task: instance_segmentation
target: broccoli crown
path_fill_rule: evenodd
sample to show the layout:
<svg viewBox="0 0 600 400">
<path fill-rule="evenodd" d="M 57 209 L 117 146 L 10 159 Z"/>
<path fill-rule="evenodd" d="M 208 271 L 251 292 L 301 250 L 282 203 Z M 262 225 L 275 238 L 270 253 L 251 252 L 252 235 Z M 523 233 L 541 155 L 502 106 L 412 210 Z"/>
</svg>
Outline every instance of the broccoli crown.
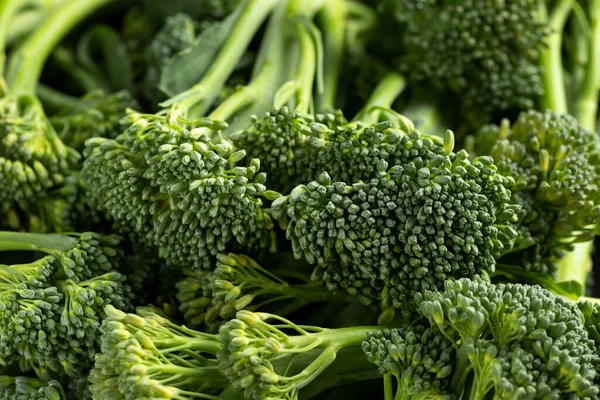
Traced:
<svg viewBox="0 0 600 400">
<path fill-rule="evenodd" d="M 100 92 L 91 92 L 82 97 L 75 105 L 51 117 L 50 121 L 62 142 L 71 147 L 80 151 L 84 148 L 85 141 L 92 137 L 99 137 L 114 138 L 122 132 L 120 122 L 125 111 L 129 108 L 137 108 L 137 102 L 126 90 L 107 95 Z"/>
<path fill-rule="evenodd" d="M 31 378 L 24 376 L 0 376 L 0 399 L 5 400 L 63 400 L 66 398 L 62 387 L 58 381 L 54 380 L 45 382 L 35 378 Z"/>
<path fill-rule="evenodd" d="M 31 96 L 7 96 L 0 99 L 0 185 L 2 189 L 0 196 L 0 225 L 23 229 L 22 214 L 31 222 L 31 228 L 42 231 L 63 231 L 69 224 L 65 222 L 73 195 L 76 191 L 76 181 L 71 178 L 79 159 L 79 154 L 62 143 L 44 113 L 41 105 L 37 99 Z"/>
<path fill-rule="evenodd" d="M 445 393 L 449 390 L 455 359 L 455 349 L 443 334 L 434 328 L 427 328 L 421 325 L 415 325 L 375 332 L 370 332 L 363 341 L 362 348 L 369 361 L 376 365 L 382 375 L 390 375 L 397 379 L 398 385 L 398 393 L 404 396 L 399 398 L 422 398 L 451 399 Z"/>
<path fill-rule="evenodd" d="M 415 293 L 441 288 L 446 279 L 478 275 L 484 271 L 494 271 L 495 258 L 506 248 L 510 248 L 516 232 L 503 222 L 516 218 L 514 207 L 509 207 L 511 180 L 498 174 L 490 157 L 480 157 L 471 162 L 464 150 L 454 154 L 450 150 L 444 155 L 437 155 L 425 160 L 417 154 L 389 168 L 387 162 L 379 161 L 377 174 L 369 181 L 350 184 L 332 181 L 327 173 L 321 174 L 317 180 L 297 187 L 290 194 L 275 201 L 272 206 L 274 216 L 287 223 L 287 238 L 291 240 L 295 255 L 317 265 L 316 278 L 324 280 L 331 289 L 343 288 L 362 297 L 367 302 L 380 299 L 384 308 L 390 307 L 407 309 Z M 409 155 L 412 149 L 425 142 L 415 133 L 407 140 L 403 140 L 404 154 Z"/>
<path fill-rule="evenodd" d="M 146 66 L 142 93 L 147 100 L 151 102 L 153 106 L 165 98 L 159 88 L 163 69 L 173 56 L 191 46 L 195 40 L 196 32 L 193 20 L 188 14 L 178 13 L 166 18 L 162 27 L 145 49 L 145 56 Z"/>
<path fill-rule="evenodd" d="M 131 113 L 126 117 L 127 130 L 115 140 L 93 139 L 89 141 L 82 175 L 94 206 L 116 221 L 120 221 L 122 230 L 132 232 L 138 238 L 157 247 L 161 255 L 169 265 L 197 268 L 210 268 L 215 255 L 236 243 L 245 248 L 268 248 L 274 241 L 273 224 L 263 205 L 263 198 L 278 197 L 277 193 L 267 191 L 264 184 L 266 175 L 258 172 L 259 160 L 251 160 L 247 168 L 239 165 L 246 155 L 244 151 L 233 152 L 227 144 L 214 144 L 205 133 L 207 127 L 221 127 L 219 123 L 209 120 L 188 121 L 175 109 L 160 115 L 150 115 Z M 202 127 L 193 130 L 194 125 Z"/>
<path fill-rule="evenodd" d="M 235 318 L 223 325 L 219 332 L 219 339 L 223 348 L 218 354 L 219 367 L 230 381 L 234 389 L 244 392 L 247 399 L 297 399 L 300 390 L 314 379 L 334 362 L 338 351 L 360 346 L 363 337 L 371 330 L 378 330 L 378 327 L 361 327 L 345 328 L 333 330 L 307 326 L 299 326 L 277 315 L 264 313 L 254 313 L 247 311 L 239 311 Z"/>
<path fill-rule="evenodd" d="M 138 314 L 127 314 L 110 306 L 106 308 L 107 316 L 101 327 L 102 335 L 102 352 L 96 358 L 95 368 L 90 373 L 91 390 L 94 396 L 122 399 L 139 399 L 141 395 L 153 398 L 176 399 L 211 398 L 229 383 L 218 367 L 213 355 L 220 350 L 220 346 L 216 336 L 191 330 L 175 324 L 148 310 L 138 309 Z"/>
<path fill-rule="evenodd" d="M 522 206 L 522 212 L 516 225 L 522 239 L 517 241 L 517 249 L 534 245 L 536 251 L 529 252 L 535 258 L 525 257 L 526 265 L 535 271 L 554 273 L 556 269 L 553 259 L 559 258 L 576 241 L 588 240 L 592 237 L 600 215 L 600 157 L 600 142 L 595 133 L 582 128 L 573 117 L 548 111 L 538 112 L 533 110 L 521 113 L 513 126 L 506 120 L 499 126 L 490 125 L 483 128 L 477 136 L 477 148 L 479 152 L 493 157 L 501 174 L 514 177 L 513 202 Z"/>
<path fill-rule="evenodd" d="M 299 168 L 303 173 L 303 183 L 309 182 L 316 179 L 322 172 L 326 171 L 334 181 L 340 181 L 351 183 L 372 178 L 377 173 L 377 167 L 381 161 L 386 161 L 393 165 L 419 157 L 425 161 L 435 156 L 444 154 L 444 150 L 437 140 L 413 131 L 396 129 L 391 121 L 385 121 L 372 125 L 367 125 L 360 123 L 334 127 L 326 132 L 319 143 L 311 153 L 301 159 L 302 163 Z"/>
<path fill-rule="evenodd" d="M 417 296 L 418 312 L 426 321 L 416 321 L 404 328 L 370 335 L 362 344 L 368 359 L 380 367 L 380 372 L 397 377 L 399 393 L 413 395 L 425 389 L 437 395 L 453 398 L 465 392 L 479 399 L 488 397 L 517 399 L 534 398 L 573 398 L 590 399 L 597 398 L 600 389 L 598 371 L 600 356 L 586 329 L 583 316 L 576 304 L 570 303 L 540 287 L 517 284 L 502 284 L 494 285 L 482 280 L 460 279 L 456 281 L 447 281 L 443 290 L 436 292 L 427 291 Z M 428 323 L 430 327 L 419 326 Z"/>
<path fill-rule="evenodd" d="M 312 115 L 282 107 L 274 109 L 266 113 L 260 118 L 255 116 L 251 117 L 252 126 L 229 137 L 236 147 L 244 149 L 248 152 L 249 157 L 260 159 L 263 169 L 267 174 L 269 187 L 282 192 L 286 192 L 292 187 L 304 179 L 306 174 L 305 165 L 313 154 L 314 150 L 324 144 L 323 139 L 331 129 L 348 123 L 340 112 Z"/>
<path fill-rule="evenodd" d="M 458 93 L 466 109 L 477 110 L 478 115 L 489 113 L 495 110 L 505 110 L 514 108 L 530 109 L 543 92 L 540 68 L 538 64 L 539 53 L 550 31 L 537 17 L 540 0 L 501 0 L 481 1 L 475 0 L 453 1 L 425 0 L 398 0 L 396 16 L 404 28 L 401 44 L 400 66 L 415 79 L 432 81 L 443 88 L 448 88 Z"/>
<path fill-rule="evenodd" d="M 2 249 L 23 249 L 23 245 L 30 245 L 30 249 L 50 254 L 30 264 L 0 265 L 0 363 L 6 365 L 18 361 L 30 363 L 55 372 L 76 376 L 89 367 L 97 350 L 99 335 L 98 329 L 105 314 L 103 308 L 110 303 L 122 309 L 129 309 L 131 295 L 124 276 L 117 272 L 122 254 L 118 248 L 119 239 L 113 236 L 105 237 L 91 233 L 86 233 L 79 236 L 0 233 Z"/>
</svg>

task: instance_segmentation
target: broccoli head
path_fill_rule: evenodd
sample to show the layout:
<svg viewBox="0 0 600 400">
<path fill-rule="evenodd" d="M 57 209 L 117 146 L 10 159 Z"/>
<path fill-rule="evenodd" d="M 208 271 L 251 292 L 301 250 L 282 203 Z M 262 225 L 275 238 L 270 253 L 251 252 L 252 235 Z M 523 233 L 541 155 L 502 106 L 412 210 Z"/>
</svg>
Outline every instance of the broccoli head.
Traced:
<svg viewBox="0 0 600 400">
<path fill-rule="evenodd" d="M 491 397 L 513 399 L 538 398 L 571 398 L 592 399 L 598 396 L 600 378 L 598 371 L 600 356 L 583 323 L 583 317 L 577 305 L 555 296 L 541 287 L 516 284 L 503 284 L 495 285 L 483 280 L 460 279 L 446 282 L 444 290 L 417 295 L 418 312 L 424 319 L 418 319 L 402 328 L 370 334 L 363 342 L 363 349 L 369 359 L 379 367 L 390 392 L 394 378 L 398 384 L 396 397 L 416 399 L 424 395 L 437 398 L 460 398 L 482 399 Z"/>
<path fill-rule="evenodd" d="M 415 132 L 398 139 L 396 154 L 401 154 L 404 160 L 389 168 L 386 161 L 379 161 L 376 174 L 369 180 L 352 184 L 333 182 L 327 173 L 322 173 L 316 181 L 296 187 L 289 195 L 277 199 L 272 206 L 274 215 L 287 225 L 287 234 L 296 255 L 318 266 L 313 278 L 325 281 L 332 290 L 341 288 L 360 296 L 366 302 L 381 301 L 383 308 L 402 308 L 409 311 L 414 294 L 422 291 L 439 289 L 447 279 L 471 276 L 494 271 L 496 257 L 511 247 L 516 232 L 507 224 L 516 217 L 515 207 L 509 204 L 511 179 L 498 174 L 491 157 L 481 157 L 469 162 L 466 151 L 452 152 L 453 140 L 451 132 L 447 134 L 445 144 L 436 144 L 429 139 L 429 147 L 440 146 L 439 154 L 424 159 L 420 150 L 428 140 Z"/>
</svg>

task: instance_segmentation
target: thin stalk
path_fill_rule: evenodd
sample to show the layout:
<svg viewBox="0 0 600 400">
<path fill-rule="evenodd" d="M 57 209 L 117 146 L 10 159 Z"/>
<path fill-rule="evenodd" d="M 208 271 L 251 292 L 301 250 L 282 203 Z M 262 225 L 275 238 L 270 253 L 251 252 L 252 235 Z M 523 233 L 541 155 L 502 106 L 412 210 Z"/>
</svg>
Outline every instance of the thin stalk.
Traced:
<svg viewBox="0 0 600 400">
<path fill-rule="evenodd" d="M 44 65 L 51 52 L 68 32 L 84 19 L 99 8 L 116 0 L 68 0 L 55 9 L 49 17 L 34 31 L 11 58 L 9 65 L 8 79 L 11 94 L 34 94 Z"/>
<path fill-rule="evenodd" d="M 0 231 L 0 251 L 5 250 L 11 250 L 15 247 L 20 246 L 30 245 L 39 250 L 46 249 L 50 249 L 58 251 L 67 251 L 73 248 L 77 242 L 77 239 L 66 235 L 54 234 L 44 234 L 4 231 Z"/>
<path fill-rule="evenodd" d="M 11 26 L 11 22 L 19 9 L 24 4 L 20 1 L 16 0 L 0 0 L 0 78 L 4 73 L 4 68 L 6 57 L 6 47 Z"/>
<path fill-rule="evenodd" d="M 544 89 L 544 94 L 542 98 L 542 106 L 559 113 L 568 113 L 568 108 L 563 74 L 562 51 L 562 34 L 567 20 L 572 10 L 572 4 L 573 0 L 558 0 L 550 16 L 545 4 L 541 5 L 539 11 L 539 18 L 543 21 L 548 21 L 548 26 L 552 31 L 547 40 L 547 46 L 541 50 L 540 57 L 540 61 L 543 68 L 542 77 Z"/>
<path fill-rule="evenodd" d="M 328 0 L 318 16 L 318 20 L 324 34 L 324 46 L 325 50 L 324 67 L 324 84 L 323 91 L 317 97 L 317 111 L 329 111 L 335 109 L 335 102 L 344 52 L 345 40 L 345 21 L 347 12 L 346 7 L 346 2 L 343 0 Z"/>
<path fill-rule="evenodd" d="M 168 106 L 176 102 L 186 111 L 192 116 L 197 117 L 203 116 L 212 104 L 248 47 L 255 34 L 277 4 L 277 0 L 250 0 L 241 14 L 235 26 L 211 67 L 203 77 L 201 81 L 185 92 L 164 103 L 164 106 Z"/>
<path fill-rule="evenodd" d="M 69 49 L 59 45 L 53 52 L 52 56 L 54 61 L 60 66 L 62 70 L 70 76 L 84 92 L 88 92 L 96 90 L 102 90 L 110 93 L 110 85 L 102 76 L 96 76 L 89 70 L 80 66 L 75 59 L 75 57 Z"/>
<path fill-rule="evenodd" d="M 588 56 L 584 79 L 580 93 L 577 100 L 575 117 L 584 128 L 594 131 L 596 126 L 596 121 L 598 105 L 598 92 L 597 83 L 600 78 L 600 0 L 591 0 L 590 13 L 591 34 L 589 38 L 588 47 Z"/>
<path fill-rule="evenodd" d="M 378 122 L 381 108 L 390 108 L 398 96 L 402 93 L 406 86 L 406 81 L 404 77 L 396 72 L 392 72 L 385 76 L 372 93 L 364 106 L 353 119 L 353 122 L 361 121 L 368 124 L 372 124 Z"/>
<path fill-rule="evenodd" d="M 36 92 L 43 104 L 45 109 L 48 109 L 54 112 L 56 112 L 66 108 L 72 108 L 76 106 L 79 100 L 76 97 L 66 94 L 48 86 L 43 84 L 39 84 Z"/>
</svg>

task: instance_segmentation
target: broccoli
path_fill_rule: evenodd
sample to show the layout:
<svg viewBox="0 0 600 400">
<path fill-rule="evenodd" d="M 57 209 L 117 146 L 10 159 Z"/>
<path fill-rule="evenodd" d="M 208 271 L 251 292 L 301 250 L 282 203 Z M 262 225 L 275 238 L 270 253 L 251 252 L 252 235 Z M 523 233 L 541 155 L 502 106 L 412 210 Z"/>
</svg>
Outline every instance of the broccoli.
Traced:
<svg viewBox="0 0 600 400">
<path fill-rule="evenodd" d="M 71 1 L 61 4 L 52 13 L 25 41 L 11 57 L 6 76 L 9 90 L 0 100 L 0 162 L 1 168 L 0 183 L 4 190 L 0 195 L 1 225 L 15 228 L 30 227 L 42 231 L 64 231 L 71 227 L 65 210 L 77 196 L 73 195 L 77 190 L 76 179 L 73 175 L 80 156 L 76 151 L 61 142 L 45 113 L 35 91 L 45 60 L 58 41 L 79 21 L 110 0 L 94 0 L 85 2 Z M 2 9 L 2 19 L 11 20 L 12 6 Z M 9 5 L 17 3 L 8 1 Z"/>
<path fill-rule="evenodd" d="M 89 368 L 98 347 L 99 334 L 98 329 L 105 314 L 104 307 L 109 304 L 125 309 L 130 308 L 131 294 L 124 275 L 119 272 L 124 255 L 118 246 L 121 239 L 115 235 L 105 236 L 94 233 L 71 234 L 71 235 L 0 232 L 0 251 L 14 251 L 41 252 L 47 255 L 32 262 L 0 266 L 0 364 L 7 365 L 16 362 L 31 365 L 34 369 L 51 373 L 77 376 Z"/>
<path fill-rule="evenodd" d="M 176 284 L 178 290 L 177 298 L 180 302 L 180 310 L 191 327 L 206 325 L 210 332 L 219 326 L 218 317 L 222 318 L 221 323 L 235 317 L 236 312 L 243 310 L 270 310 L 277 315 L 285 316 L 310 303 L 350 303 L 358 301 L 357 297 L 335 293 L 312 282 L 309 274 L 297 267 L 291 268 L 288 262 L 273 266 L 268 269 L 262 267 L 254 260 L 246 255 L 231 254 L 218 254 L 215 271 L 186 271 L 188 276 Z"/>
<path fill-rule="evenodd" d="M 85 141 L 92 137 L 116 138 L 121 132 L 121 126 L 120 122 L 127 109 L 137 107 L 137 103 L 127 91 L 120 91 L 112 94 L 105 94 L 101 92 L 89 92 L 71 106 L 67 107 L 50 117 L 50 121 L 59 137 L 64 144 L 79 151 L 83 150 Z"/>
<path fill-rule="evenodd" d="M 534 398 L 569 398 L 592 399 L 598 397 L 600 378 L 598 371 L 600 356 L 585 327 L 582 314 L 577 305 L 566 301 L 537 286 L 529 286 L 518 284 L 491 284 L 486 281 L 463 278 L 456 281 L 447 281 L 443 290 L 436 292 L 426 291 L 417 295 L 418 311 L 421 317 L 403 327 L 370 333 L 361 345 L 368 359 L 376 365 L 384 377 L 385 399 L 450 398 L 462 399 L 507 398 L 515 399 Z"/>
<path fill-rule="evenodd" d="M 395 140 L 389 140 L 398 158 L 390 167 L 384 159 L 378 162 L 377 171 L 369 180 L 354 183 L 334 182 L 326 172 L 307 185 L 299 185 L 288 195 L 275 200 L 272 205 L 273 215 L 287 225 L 287 238 L 291 240 L 295 255 L 317 266 L 313 278 L 324 281 L 330 289 L 344 289 L 370 302 L 379 301 L 384 309 L 400 308 L 405 312 L 411 310 L 413 296 L 421 291 L 439 289 L 447 279 L 468 277 L 494 271 L 496 258 L 511 249 L 517 233 L 511 225 L 517 216 L 518 205 L 511 205 L 509 188 L 514 180 L 500 174 L 490 157 L 482 157 L 469 161 L 467 151 L 453 152 L 453 133 L 448 131 L 443 142 L 434 137 L 421 136 L 417 131 L 408 134 L 392 130 Z"/>
<path fill-rule="evenodd" d="M 125 121 L 127 128 L 116 140 L 92 139 L 88 143 L 82 176 L 96 207 L 118 223 L 120 228 L 133 234 L 135 238 L 156 247 L 169 265 L 209 269 L 216 254 L 238 246 L 245 250 L 273 248 L 275 244 L 274 227 L 263 201 L 277 198 L 279 193 L 265 189 L 266 175 L 259 172 L 259 159 L 244 160 L 247 151 L 233 146 L 227 137 L 228 120 L 252 104 L 260 107 L 264 101 L 272 101 L 273 95 L 265 97 L 274 81 L 271 74 L 281 72 L 284 66 L 277 51 L 283 47 L 283 37 L 269 36 L 263 41 L 257 74 L 248 86 L 231 95 L 206 116 L 207 111 L 247 46 L 250 37 L 237 37 L 256 31 L 264 20 L 272 13 L 267 30 L 273 32 L 283 28 L 286 21 L 318 11 L 305 9 L 296 3 L 261 2 L 260 7 L 251 0 L 241 6 L 239 19 L 215 61 L 197 85 L 163 103 L 169 108 L 155 115 L 130 112 Z M 297 110 L 307 110 L 311 103 L 316 51 L 309 28 L 302 23 L 294 23 L 305 62 L 293 79 L 282 85 L 275 95 L 275 103 L 285 103 L 293 97 L 298 101 Z"/>
<path fill-rule="evenodd" d="M 351 381 L 364 379 L 361 373 L 370 378 L 374 369 L 364 362 L 348 363 L 348 354 L 356 355 L 367 332 L 385 328 L 373 326 L 333 329 L 299 326 L 276 315 L 243 311 L 237 312 L 237 317 L 224 324 L 217 335 L 200 332 L 175 324 L 148 309 L 142 308 L 135 314 L 127 314 L 109 305 L 106 309 L 108 316 L 102 326 L 102 351 L 96 358 L 96 364 L 90 375 L 91 389 L 94 396 L 133 399 L 140 395 L 183 399 L 234 396 L 241 390 L 245 391 L 246 397 L 255 399 L 276 398 L 296 399 L 300 390 L 312 382 L 314 387 L 306 387 L 307 392 L 316 393 L 332 385 L 335 380 L 327 371 L 329 369 Z M 338 354 L 345 363 L 335 363 Z M 354 377 L 351 372 L 359 372 Z"/>
<path fill-rule="evenodd" d="M 500 126 L 486 126 L 477 135 L 475 146 L 478 152 L 494 157 L 500 174 L 513 177 L 516 183 L 511 189 L 514 203 L 521 205 L 523 211 L 517 228 L 519 235 L 517 252 L 499 260 L 500 264 L 514 262 L 532 272 L 556 275 L 559 282 L 565 280 L 565 271 L 560 271 L 557 264 L 572 247 L 572 243 L 588 241 L 593 238 L 600 214 L 600 193 L 598 189 L 600 182 L 600 141 L 595 133 L 583 128 L 572 116 L 549 111 L 543 112 L 531 111 L 521 113 L 513 125 L 506 119 Z M 577 265 L 568 265 L 569 270 L 576 269 Z"/>
<path fill-rule="evenodd" d="M 24 399 L 31 400 L 65 400 L 66 396 L 62 387 L 58 381 L 54 380 L 46 382 L 35 378 L 31 378 L 24 376 L 0 376 L 0 399 L 5 400 L 20 400 Z"/>
<path fill-rule="evenodd" d="M 395 4 L 396 9 L 394 14 L 402 27 L 398 62 L 400 70 L 416 81 L 429 80 L 439 87 L 457 93 L 463 109 L 468 110 L 467 115 L 479 122 L 486 122 L 487 115 L 507 110 L 532 108 L 543 93 L 542 76 L 539 60 L 540 54 L 547 41 L 550 30 L 548 26 L 537 18 L 541 0 L 476 1 L 398 0 Z"/>
</svg>

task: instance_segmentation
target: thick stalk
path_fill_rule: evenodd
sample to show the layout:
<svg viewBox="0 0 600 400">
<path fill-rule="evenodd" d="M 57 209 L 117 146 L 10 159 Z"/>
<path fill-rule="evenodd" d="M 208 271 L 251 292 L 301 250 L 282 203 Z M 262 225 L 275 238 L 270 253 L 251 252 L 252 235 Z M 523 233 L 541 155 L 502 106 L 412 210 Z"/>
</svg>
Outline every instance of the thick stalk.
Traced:
<svg viewBox="0 0 600 400">
<path fill-rule="evenodd" d="M 323 91 L 317 97 L 317 111 L 329 111 L 335 109 L 335 103 L 343 57 L 344 56 L 345 36 L 346 2 L 343 0 L 328 0 L 318 16 L 318 20 L 323 32 L 324 38 L 324 84 Z"/>
<path fill-rule="evenodd" d="M 6 47 L 9 33 L 10 33 L 11 22 L 19 9 L 23 5 L 23 1 L 15 0 L 0 0 L 0 77 L 3 76 L 6 57 Z"/>
<path fill-rule="evenodd" d="M 44 65 L 51 52 L 68 32 L 84 19 L 99 8 L 116 0 L 68 0 L 55 9 L 52 13 L 29 37 L 11 58 L 8 71 L 8 80 L 11 94 L 34 94 Z"/>
<path fill-rule="evenodd" d="M 250 0 L 241 14 L 236 24 L 212 65 L 200 82 L 182 94 L 175 97 L 164 104 L 168 106 L 174 102 L 178 103 L 182 109 L 188 112 L 190 117 L 199 117 L 204 115 L 215 99 L 245 52 L 258 30 L 277 4 L 277 0 Z"/>
<path fill-rule="evenodd" d="M 57 234 L 47 234 L 29 233 L 5 231 L 0 231 L 0 251 L 5 251 L 17 249 L 21 249 L 27 246 L 33 246 L 33 249 L 40 249 L 38 250 L 49 249 L 59 251 L 67 251 L 73 248 L 77 242 L 77 239 L 69 236 Z"/>
<path fill-rule="evenodd" d="M 544 89 L 544 94 L 542 98 L 542 106 L 559 113 L 567 113 L 568 111 L 563 73 L 562 52 L 562 35 L 566 21 L 572 9 L 572 2 L 575 0 L 559 0 L 552 11 L 551 15 L 548 15 L 548 11 L 545 4 L 540 6 L 539 17 L 542 21 L 547 22 L 549 27 L 552 31 L 547 40 L 547 46 L 542 49 L 540 55 L 541 66 L 543 67 L 542 78 Z"/>
<path fill-rule="evenodd" d="M 372 124 L 378 122 L 380 112 L 377 110 L 373 110 L 379 107 L 386 108 L 390 108 L 396 99 L 406 87 L 406 81 L 404 77 L 398 73 L 392 72 L 385 76 L 372 93 L 364 106 L 353 119 L 353 122 L 361 121 L 368 124 Z"/>
</svg>

